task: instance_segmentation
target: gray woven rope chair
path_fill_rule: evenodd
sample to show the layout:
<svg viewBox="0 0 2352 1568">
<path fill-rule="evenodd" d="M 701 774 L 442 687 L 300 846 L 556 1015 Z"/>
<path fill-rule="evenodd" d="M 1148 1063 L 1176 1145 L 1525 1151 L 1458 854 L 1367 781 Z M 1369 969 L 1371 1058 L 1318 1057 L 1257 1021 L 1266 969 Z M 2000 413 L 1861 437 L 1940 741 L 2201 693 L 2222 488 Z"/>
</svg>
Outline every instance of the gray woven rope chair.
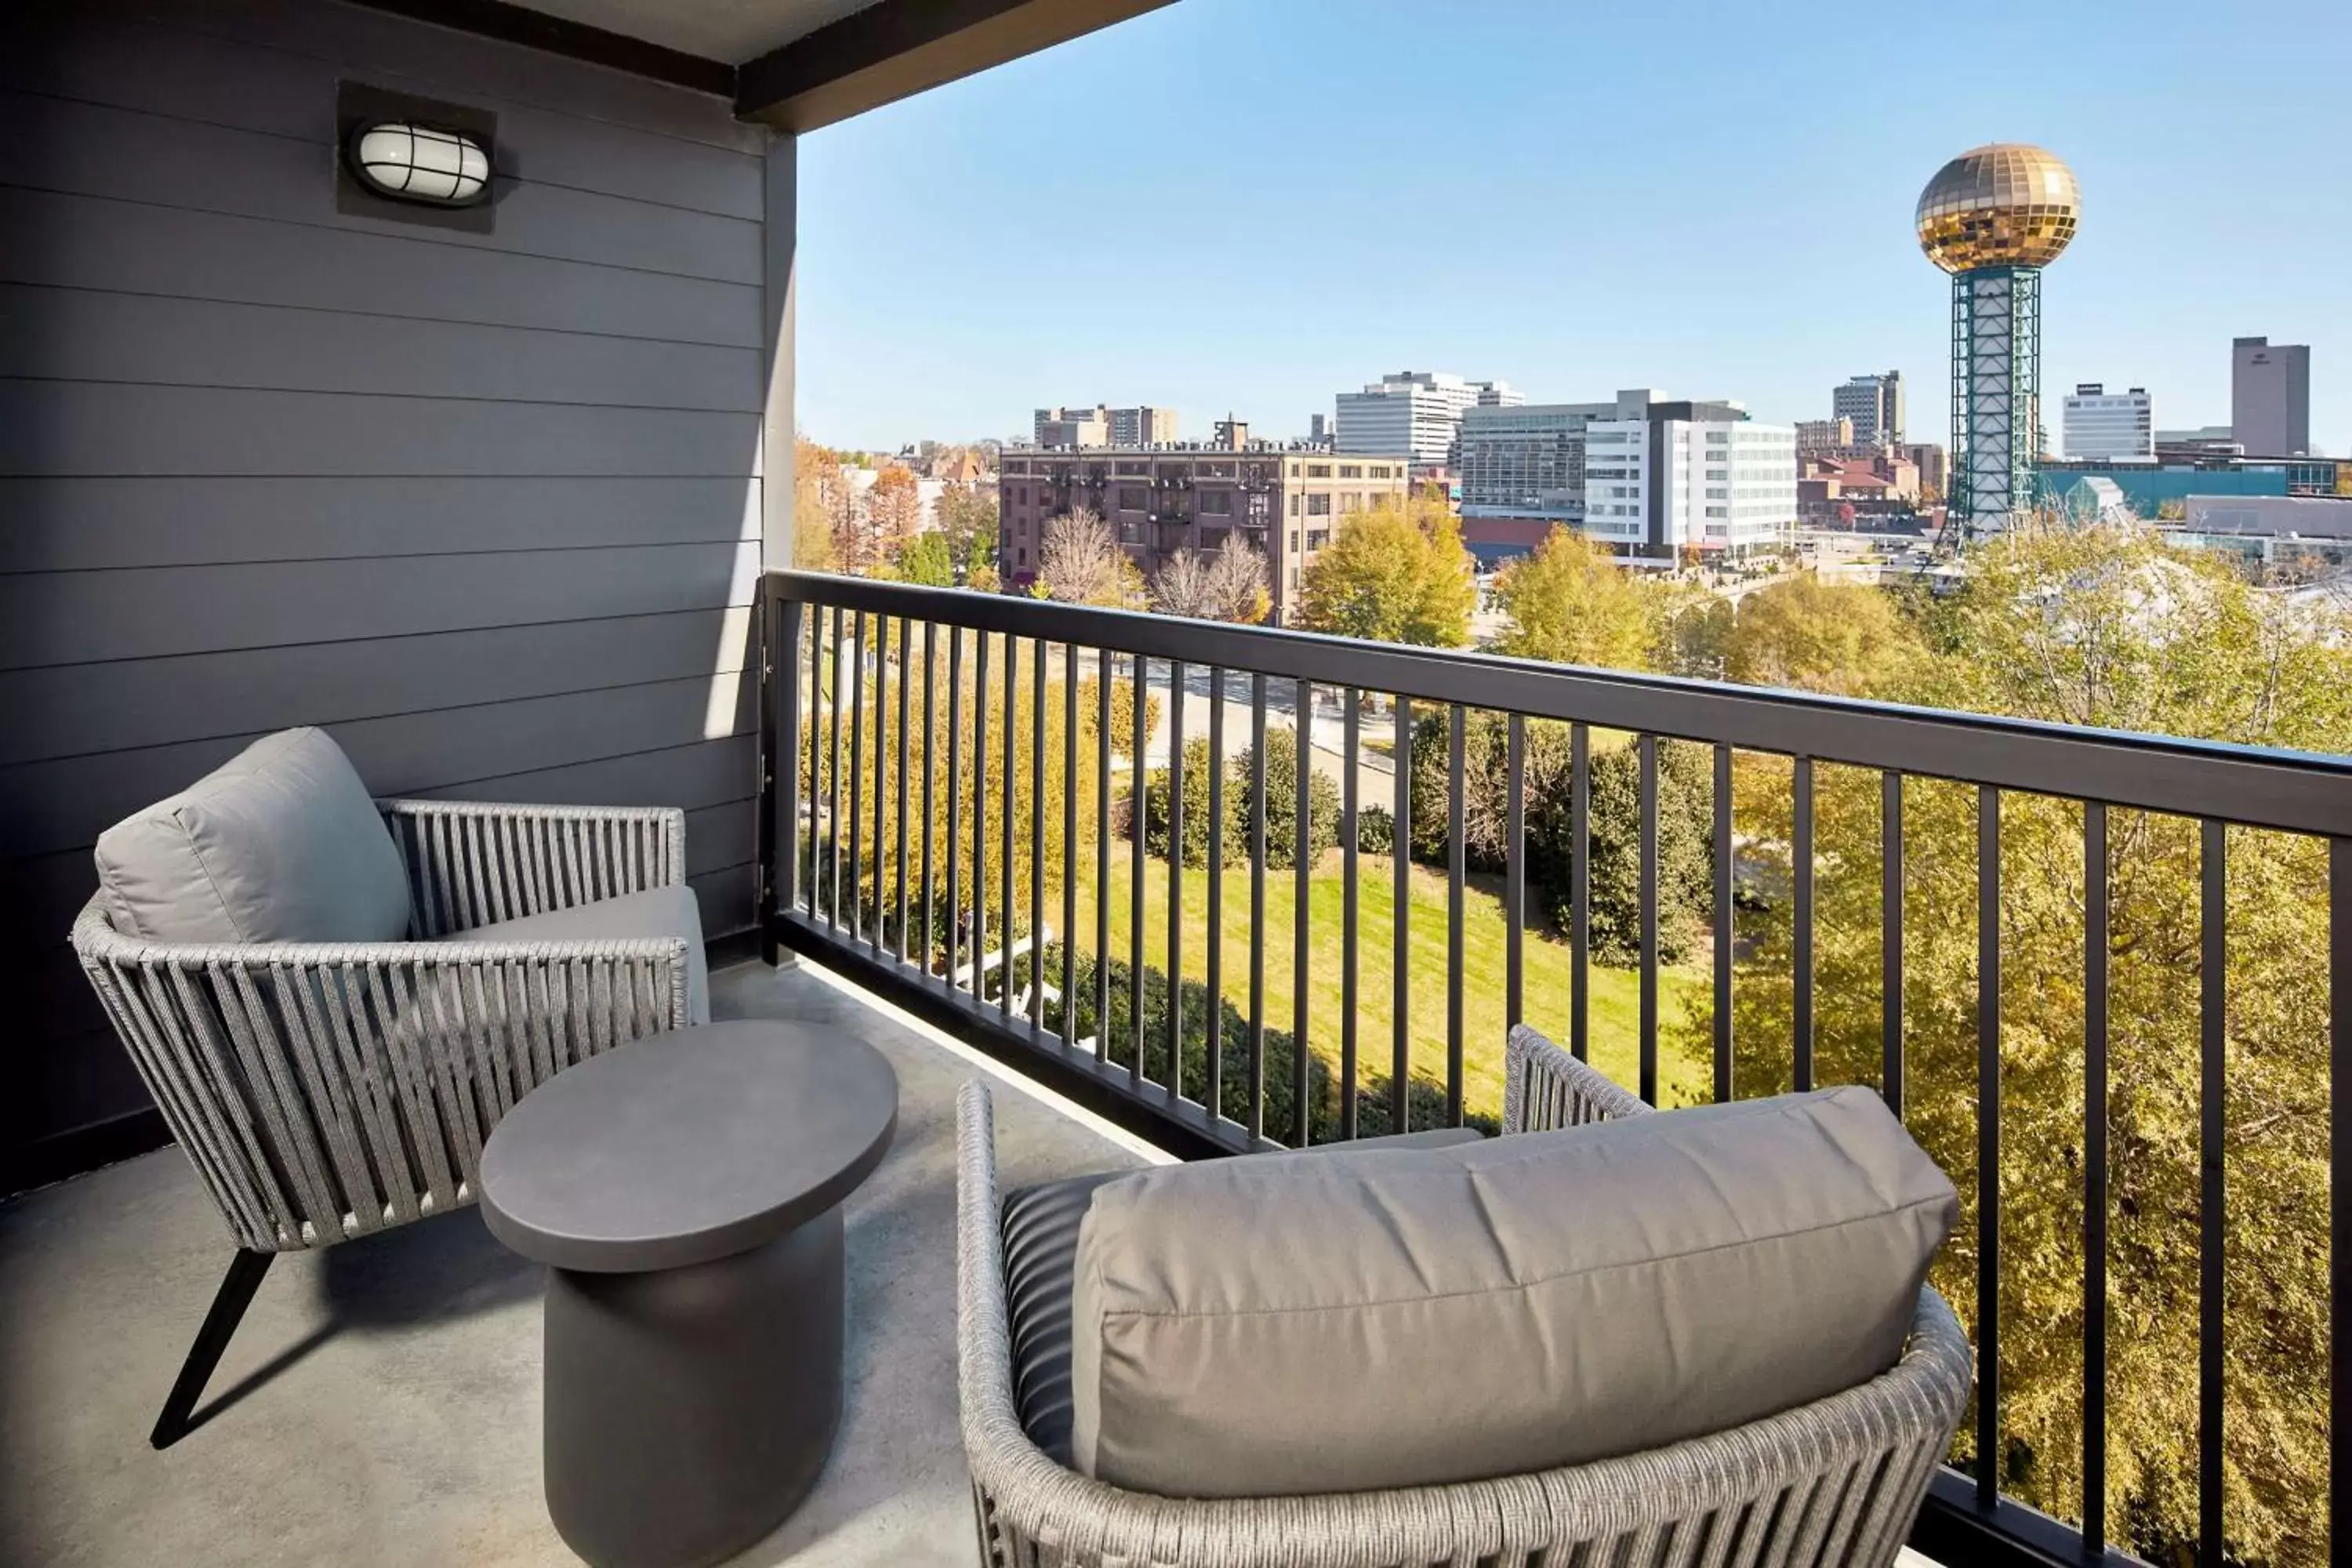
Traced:
<svg viewBox="0 0 2352 1568">
<path fill-rule="evenodd" d="M 101 887 L 73 924 L 71 942 L 111 1023 L 237 1247 L 151 1437 L 158 1448 L 177 1440 L 272 1259 L 450 1211 L 473 1201 L 478 1160 L 488 1133 L 526 1092 L 569 1066 L 639 1037 L 708 1019 L 699 922 L 685 879 L 683 813 L 673 808 L 546 806 L 397 799 L 371 802 L 331 741 L 314 730 L 269 738 L 188 795 L 245 768 L 226 787 L 295 753 L 311 771 L 298 786 L 350 793 L 322 808 L 271 798 L 248 817 L 268 826 L 281 816 L 354 839 L 382 835 L 394 941 L 204 942 L 135 934 L 100 845 Z M 152 809 L 147 821 L 166 820 L 182 795 Z"/>
<path fill-rule="evenodd" d="M 1024 1426 L 1014 1338 L 1035 1330 L 1035 1258 L 1024 1257 L 1014 1215 L 1000 1209 L 989 1095 L 975 1083 L 960 1099 L 960 1331 L 961 1426 L 973 1486 L 982 1559 L 992 1568 L 1403 1568 L 1474 1563 L 1506 1568 L 1591 1562 L 1635 1568 L 1769 1563 L 1781 1568 L 1883 1567 L 1895 1560 L 1964 1410 L 1970 1385 L 1970 1350 L 1951 1310 L 1933 1289 L 1922 1289 L 1906 1346 L 1895 1366 L 1857 1387 L 1722 1432 L 1611 1459 L 1473 1482 L 1323 1495 L 1192 1500 L 1139 1493 L 1095 1480 L 1055 1461 Z M 1505 1135 L 1649 1113 L 1651 1109 L 1533 1031 L 1519 1028 L 1508 1042 Z"/>
</svg>

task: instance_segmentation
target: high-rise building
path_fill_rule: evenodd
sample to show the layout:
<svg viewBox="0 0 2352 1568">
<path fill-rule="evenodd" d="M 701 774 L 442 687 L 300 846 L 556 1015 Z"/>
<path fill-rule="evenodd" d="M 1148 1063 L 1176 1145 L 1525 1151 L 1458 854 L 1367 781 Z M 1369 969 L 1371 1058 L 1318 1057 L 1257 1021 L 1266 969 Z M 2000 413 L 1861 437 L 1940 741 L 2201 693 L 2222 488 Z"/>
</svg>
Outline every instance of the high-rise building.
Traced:
<svg viewBox="0 0 2352 1568">
<path fill-rule="evenodd" d="M 1176 410 L 1170 408 L 1140 405 L 1128 408 L 1115 408 L 1110 411 L 1109 426 L 1110 444 L 1114 446 L 1146 446 L 1172 443 L 1178 439 Z"/>
<path fill-rule="evenodd" d="M 1945 497 L 1948 486 L 1948 462 L 1946 449 L 1940 445 L 1933 443 L 1906 443 L 1898 449 L 1901 456 L 1916 468 L 1922 491 L 1932 491 L 1937 500 Z"/>
<path fill-rule="evenodd" d="M 1904 440 L 1904 394 L 1900 372 L 1891 370 L 1883 374 L 1857 375 L 1832 391 L 1832 417 L 1851 419 L 1853 426 L 1852 446 L 1883 447 L 1897 445 Z"/>
<path fill-rule="evenodd" d="M 1855 424 L 1852 416 L 1841 416 L 1831 419 L 1797 422 L 1794 427 L 1797 450 L 1801 453 L 1851 450 L 1856 444 Z"/>
<path fill-rule="evenodd" d="M 1098 405 L 1091 406 L 1041 408 L 1034 412 L 1032 436 L 1037 445 L 1061 447 L 1142 446 L 1177 441 L 1177 416 L 1173 409 L 1145 405 L 1119 408 Z"/>
<path fill-rule="evenodd" d="M 1098 406 L 1092 408 L 1058 407 L 1036 409 L 1033 422 L 1033 438 L 1037 445 L 1045 447 L 1088 447 L 1107 445 L 1109 439 L 1108 409 Z"/>
<path fill-rule="evenodd" d="M 1525 402 L 1522 395 L 1500 381 L 1472 382 L 1453 374 L 1407 371 L 1390 374 L 1357 392 L 1338 394 L 1334 447 L 1341 453 L 1405 457 L 1415 466 L 1443 468 L 1452 464 L 1454 444 L 1464 411 L 1472 407 L 1516 406 Z"/>
<path fill-rule="evenodd" d="M 2105 393 L 2103 383 L 2077 384 L 2074 393 L 2063 399 L 2062 415 L 2064 454 L 2067 459 L 2107 459 L 2124 461 L 2152 461 L 2156 458 L 2151 401 L 2145 389 L 2135 387 L 2121 395 Z"/>
<path fill-rule="evenodd" d="M 1607 403 L 1475 406 L 1462 416 L 1460 474 L 1465 543 L 1488 563 L 1530 550 L 1556 523 L 1575 527 L 1624 560 L 1668 565 L 1687 547 L 1711 554 L 1741 555 L 1784 541 L 1796 517 L 1795 432 L 1791 427 L 1755 424 L 1737 403 L 1671 400 L 1649 389 L 1631 389 Z"/>
<path fill-rule="evenodd" d="M 1236 445 L 1088 448 L 1008 447 L 1001 454 L 997 479 L 1000 507 L 1000 571 L 1010 584 L 1034 583 L 1047 524 L 1077 508 L 1092 509 L 1110 524 L 1128 556 L 1147 576 L 1177 549 L 1217 551 L 1234 531 L 1265 554 L 1276 625 L 1294 617 L 1306 564 L 1328 546 L 1339 521 L 1350 512 L 1402 503 L 1408 492 L 1408 466 L 1402 458 L 1348 458 L 1326 450 L 1247 439 L 1245 424 L 1228 419 Z"/>
<path fill-rule="evenodd" d="M 2284 457 L 2305 455 L 2311 451 L 2309 407 L 2310 350 L 2307 345 L 2272 345 L 2265 336 L 2233 339 L 2232 362 L 2232 436 L 2250 456 Z"/>
<path fill-rule="evenodd" d="M 2040 282 L 2042 270 L 2063 252 L 2076 230 L 2080 207 L 2079 184 L 2066 164 L 2038 147 L 2002 143 L 1977 148 L 1946 163 L 1923 190 L 1916 213 L 1916 236 L 1930 261 L 1952 276 L 1952 435 L 1949 514 L 1966 533 L 2003 528 L 2033 504 L 2035 465 L 2039 447 Z"/>
</svg>

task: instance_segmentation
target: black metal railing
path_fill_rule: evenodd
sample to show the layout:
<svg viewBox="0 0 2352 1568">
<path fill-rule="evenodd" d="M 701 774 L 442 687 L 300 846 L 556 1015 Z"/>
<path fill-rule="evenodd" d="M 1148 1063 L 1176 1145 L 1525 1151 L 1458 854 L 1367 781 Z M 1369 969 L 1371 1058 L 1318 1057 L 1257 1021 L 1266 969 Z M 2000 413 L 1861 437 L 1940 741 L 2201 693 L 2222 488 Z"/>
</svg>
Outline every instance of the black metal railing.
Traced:
<svg viewBox="0 0 2352 1568">
<path fill-rule="evenodd" d="M 2330 1112 L 2352 1072 L 2352 760 L 1568 667 L 824 575 L 783 572 L 765 579 L 771 710 L 768 921 L 771 934 L 1196 1157 L 1402 1127 L 1414 1115 L 1406 994 L 1414 969 L 1407 841 L 1414 819 L 1414 714 L 1434 714 L 1444 756 L 1444 1061 L 1421 1116 L 1459 1124 L 1465 1112 L 1466 733 L 1474 715 L 1504 715 L 1504 1014 L 1517 1023 L 1528 1001 L 1530 724 L 1566 726 L 1568 1044 L 1580 1058 L 1593 1047 L 1595 739 L 1622 731 L 1637 756 L 1639 933 L 1633 1056 L 1643 1099 L 1660 1099 L 1661 748 L 1706 749 L 1711 1097 L 1733 1096 L 1741 878 L 1733 812 L 1735 757 L 1779 757 L 1789 770 L 1785 886 L 1762 895 L 1788 913 L 1788 1084 L 1813 1086 L 1819 1015 L 1843 999 L 1815 994 L 1817 777 L 1824 768 L 1874 772 L 1881 940 L 1874 1061 L 1888 1104 L 1906 1111 L 1906 785 L 1933 780 L 1972 795 L 1975 819 L 1975 1332 L 1979 1365 L 1971 1473 L 1938 1476 L 1913 1541 L 1945 1562 L 2130 1562 L 2105 1540 L 2109 1378 L 2109 814 L 2120 809 L 2199 822 L 2197 845 L 2197 1561 L 2224 1562 L 2223 1328 L 2230 829 L 2252 828 L 2325 841 Z M 2081 1520 L 2070 1526 L 2002 1495 L 2002 821 L 2011 796 L 2079 803 L 2082 833 Z M 1368 819 L 1361 717 L 1370 698 L 1392 704 L 1391 1047 L 1384 1075 L 1367 1071 L 1358 851 Z M 1326 1065 L 1309 1048 L 1313 716 L 1318 689 L 1339 692 L 1339 1059 Z M 1278 1058 L 1266 992 L 1270 716 L 1293 730 L 1288 833 L 1294 909 L 1287 1047 Z M 1208 750 L 1205 952 L 1185 952 L 1188 687 L 1204 671 Z M 2347 1144 L 2329 1120 L 2326 1283 L 2331 1351 L 2347 1299 Z M 1111 902 L 1115 772 L 1129 777 L 1127 972 L 1115 979 Z M 1146 952 L 1146 835 L 1163 832 L 1168 886 L 1162 944 Z M 1229 1022 L 1223 932 L 1248 920 L 1246 1010 Z M 2347 1498 L 2347 1469 L 2330 1446 L 2325 1494 L 2301 1500 L 2316 1519 Z M 2333 1352 L 2323 1429 L 2346 1390 L 2348 1355 Z M 1059 889 L 1058 975 L 1047 972 L 1049 881 Z M 1239 790 L 1245 838 L 1231 876 L 1223 849 Z M 1235 707 L 1247 735 L 1247 769 L 1227 775 Z M 1155 692 L 1165 698 L 1163 763 L 1152 767 Z M 1202 1052 L 1188 1053 L 1189 1005 L 1204 1005 Z M 1148 1025 L 1148 973 L 1157 963 L 1165 999 Z M 1206 986 L 1187 994 L 1186 965 L 1198 958 Z M 1093 900 L 1092 932 L 1079 931 L 1082 890 Z M 1314 1120 L 1318 1094 L 1336 1103 L 1328 1125 Z"/>
</svg>

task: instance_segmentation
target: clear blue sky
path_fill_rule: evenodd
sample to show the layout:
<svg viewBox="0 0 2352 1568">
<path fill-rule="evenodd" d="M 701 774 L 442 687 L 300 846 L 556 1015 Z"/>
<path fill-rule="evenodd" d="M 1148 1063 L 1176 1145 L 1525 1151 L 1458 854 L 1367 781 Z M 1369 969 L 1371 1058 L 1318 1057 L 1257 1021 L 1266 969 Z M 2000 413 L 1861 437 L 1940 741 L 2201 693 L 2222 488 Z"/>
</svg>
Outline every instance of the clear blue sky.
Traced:
<svg viewBox="0 0 2352 1568">
<path fill-rule="evenodd" d="M 1995 139 L 2041 142 L 2074 164 L 2086 194 L 2083 233 L 2044 279 L 2044 399 L 2086 379 L 2150 389 L 2159 427 L 2227 422 L 2231 336 L 2312 344 L 2314 442 L 2326 452 L 2352 452 L 2352 13 L 2345 0 L 1985 0 L 1977 5 L 1852 7 L 1853 29 L 1801 26 L 1788 6 L 1704 4 L 1659 12 L 1543 0 L 1181 0 L 1129 23 L 805 138 L 801 150 L 800 423 L 817 440 L 862 447 L 1024 432 L 1034 405 L 1069 401 L 1173 405 L 1192 437 L 1231 407 L 1263 435 L 1298 435 L 1338 390 L 1406 366 L 1507 379 L 1534 400 L 1590 400 L 1632 385 L 1745 400 L 1760 419 L 1825 417 L 1832 383 L 1891 365 L 1906 373 L 1914 438 L 1944 439 L 1948 289 L 1910 235 L 1917 191 L 1948 156 Z"/>
</svg>

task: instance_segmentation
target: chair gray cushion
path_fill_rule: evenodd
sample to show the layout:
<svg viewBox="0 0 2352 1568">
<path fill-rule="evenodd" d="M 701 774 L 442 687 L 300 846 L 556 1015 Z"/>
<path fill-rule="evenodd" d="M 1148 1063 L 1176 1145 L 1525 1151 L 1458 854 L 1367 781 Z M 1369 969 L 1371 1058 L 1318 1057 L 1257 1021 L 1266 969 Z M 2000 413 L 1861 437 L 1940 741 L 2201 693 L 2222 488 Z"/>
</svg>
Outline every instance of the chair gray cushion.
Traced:
<svg viewBox="0 0 2352 1568">
<path fill-rule="evenodd" d="M 321 731 L 306 727 L 267 736 L 190 786 L 110 827 L 98 840 L 95 858 L 106 912 L 119 932 L 155 941 L 217 943 L 397 942 L 407 934 L 410 894 L 398 850 L 366 788 L 338 745 Z"/>
<path fill-rule="evenodd" d="M 668 885 L 557 910 L 474 928 L 436 939 L 446 943 L 524 942 L 528 942 L 674 936 L 687 941 L 688 1024 L 708 1024 L 710 1018 L 707 965 L 697 900 L 688 886 Z"/>
<path fill-rule="evenodd" d="M 1958 1214 L 1955 1190 L 1869 1089 L 1843 1089 L 1530 1133 L 1461 1148 L 1336 1154 L 1326 1160 L 1222 1162 L 1135 1173 L 1097 1188 L 1079 1233 L 1072 1309 L 1072 1468 L 1128 1489 L 1183 1497 L 1271 1496 L 1396 1488 L 1510 1475 L 1643 1450 L 1737 1426 L 1868 1382 L 1901 1355 L 1928 1263 Z"/>
<path fill-rule="evenodd" d="M 1015 1401 L 1024 1430 L 1040 1449 L 1065 1466 L 1070 1464 L 1072 1414 L 1070 1370 L 1072 1285 L 1080 1227 L 1095 1190 L 1132 1173 L 1113 1169 L 1013 1190 L 1002 1200 L 1002 1219 Z M 1343 1147 L 1355 1152 L 1380 1147 L 1442 1147 L 1480 1141 L 1476 1129 L 1437 1129 L 1300 1151 L 1250 1156 L 1254 1163 L 1321 1157 Z"/>
</svg>

